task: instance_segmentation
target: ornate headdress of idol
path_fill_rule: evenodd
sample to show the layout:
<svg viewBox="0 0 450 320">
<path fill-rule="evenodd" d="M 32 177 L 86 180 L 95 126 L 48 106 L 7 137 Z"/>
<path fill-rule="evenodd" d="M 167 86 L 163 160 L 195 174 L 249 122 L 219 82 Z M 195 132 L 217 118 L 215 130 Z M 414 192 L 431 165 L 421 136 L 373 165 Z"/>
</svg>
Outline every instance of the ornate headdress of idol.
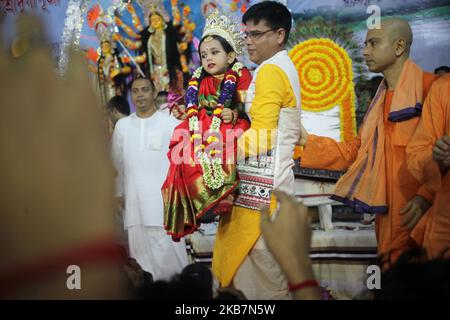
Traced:
<svg viewBox="0 0 450 320">
<path fill-rule="evenodd" d="M 170 17 L 168 13 L 165 9 L 163 4 L 161 0 L 137 0 L 137 2 L 141 7 L 143 10 L 145 16 L 148 21 L 146 21 L 148 25 L 150 25 L 150 21 L 149 20 L 151 15 L 155 13 L 160 14 L 163 19 L 166 23 L 170 21 Z"/>
<path fill-rule="evenodd" d="M 236 25 L 229 19 L 224 15 L 219 15 L 219 12 L 217 10 L 207 17 L 205 27 L 203 31 L 203 38 L 208 36 L 215 35 L 220 36 L 226 40 L 237 54 L 241 54 L 244 46 L 244 40 L 240 31 Z"/>
</svg>

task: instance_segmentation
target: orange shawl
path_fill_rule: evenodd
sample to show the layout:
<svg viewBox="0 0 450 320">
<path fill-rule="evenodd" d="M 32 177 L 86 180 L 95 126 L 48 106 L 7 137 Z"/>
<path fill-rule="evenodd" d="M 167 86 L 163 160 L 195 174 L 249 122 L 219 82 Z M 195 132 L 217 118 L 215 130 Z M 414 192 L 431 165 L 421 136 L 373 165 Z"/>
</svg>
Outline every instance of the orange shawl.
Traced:
<svg viewBox="0 0 450 320">
<path fill-rule="evenodd" d="M 384 148 L 385 141 L 384 118 L 384 109 L 385 97 L 387 90 L 384 80 L 378 88 L 377 93 L 367 111 L 361 131 L 361 145 L 356 160 L 350 167 L 346 174 L 339 179 L 332 199 L 342 202 L 354 208 L 356 212 L 367 213 L 388 213 L 386 189 L 386 164 Z M 413 117 L 420 116 L 422 110 L 423 94 L 423 71 L 409 59 L 405 63 L 394 93 L 389 115 L 389 120 L 395 122 L 405 121 Z"/>
</svg>

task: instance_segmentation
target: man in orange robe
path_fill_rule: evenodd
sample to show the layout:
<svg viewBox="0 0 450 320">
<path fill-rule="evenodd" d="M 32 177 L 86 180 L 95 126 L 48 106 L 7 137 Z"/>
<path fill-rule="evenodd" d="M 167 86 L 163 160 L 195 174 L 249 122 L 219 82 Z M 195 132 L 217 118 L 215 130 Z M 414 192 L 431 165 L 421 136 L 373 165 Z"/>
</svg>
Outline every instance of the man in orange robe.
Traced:
<svg viewBox="0 0 450 320">
<path fill-rule="evenodd" d="M 436 192 L 435 198 L 432 207 L 417 225 L 413 231 L 412 236 L 417 243 L 426 249 L 427 254 L 430 259 L 436 258 L 442 255 L 450 257 L 450 139 L 450 74 L 443 76 L 434 83 L 425 102 L 422 118 L 416 131 L 407 149 L 408 167 L 415 178 Z"/>
<path fill-rule="evenodd" d="M 359 212 L 377 213 L 376 224 L 376 233 L 378 244 L 378 254 L 389 258 L 391 262 L 415 243 L 410 237 L 410 231 L 417 222 L 416 216 L 422 216 L 428 209 L 433 199 L 433 193 L 417 181 L 408 170 L 406 162 L 406 147 L 418 125 L 422 102 L 427 94 L 435 78 L 432 74 L 424 72 L 409 59 L 410 48 L 412 43 L 412 32 L 408 23 L 400 19 L 389 19 L 382 22 L 380 29 L 373 29 L 368 31 L 365 42 L 364 56 L 370 72 L 383 73 L 384 79 L 368 111 L 358 136 L 352 142 L 337 142 L 329 138 L 310 135 L 303 128 L 299 144 L 305 147 L 301 155 L 301 166 L 333 170 L 349 170 L 337 183 L 336 193 L 346 187 L 337 200 L 352 206 Z M 408 100 L 413 93 L 419 96 L 414 105 L 403 105 L 401 110 L 396 111 L 393 101 Z M 351 196 L 356 189 L 372 201 L 360 201 L 360 196 Z M 406 83 L 415 77 L 413 85 Z M 377 159 L 377 166 L 373 166 Z"/>
</svg>

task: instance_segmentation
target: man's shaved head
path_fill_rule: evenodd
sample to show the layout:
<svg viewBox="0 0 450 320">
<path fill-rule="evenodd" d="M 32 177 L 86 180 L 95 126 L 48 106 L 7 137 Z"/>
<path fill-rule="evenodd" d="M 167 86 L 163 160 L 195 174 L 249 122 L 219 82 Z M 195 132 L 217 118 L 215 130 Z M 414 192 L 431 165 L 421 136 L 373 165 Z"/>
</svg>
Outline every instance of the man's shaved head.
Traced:
<svg viewBox="0 0 450 320">
<path fill-rule="evenodd" d="M 403 39 L 406 43 L 408 53 L 413 41 L 413 36 L 411 27 L 407 21 L 402 19 L 394 18 L 390 19 L 386 19 L 381 22 L 381 27 L 384 31 L 391 41 L 397 41 Z"/>
<path fill-rule="evenodd" d="M 409 24 L 406 20 L 395 18 L 390 18 L 388 19 L 382 20 L 380 29 L 372 29 L 368 31 L 365 42 L 364 56 L 368 67 L 371 72 L 383 72 L 391 68 L 398 63 L 403 64 L 409 57 L 411 45 L 413 40 L 413 36 L 411 28 Z"/>
</svg>

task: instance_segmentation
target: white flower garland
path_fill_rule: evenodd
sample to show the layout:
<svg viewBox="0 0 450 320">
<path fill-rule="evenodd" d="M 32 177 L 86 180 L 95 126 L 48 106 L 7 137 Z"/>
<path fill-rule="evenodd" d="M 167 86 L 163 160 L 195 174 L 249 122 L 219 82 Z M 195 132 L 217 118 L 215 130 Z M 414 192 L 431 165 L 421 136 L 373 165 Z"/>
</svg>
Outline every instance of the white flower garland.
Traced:
<svg viewBox="0 0 450 320">
<path fill-rule="evenodd" d="M 204 172 L 203 176 L 207 185 L 212 189 L 218 189 L 223 186 L 224 182 L 224 174 L 222 166 L 222 162 L 221 158 L 216 158 L 211 161 L 208 156 L 205 152 L 200 152 L 200 163 Z"/>
<path fill-rule="evenodd" d="M 199 151 L 195 150 L 198 159 L 200 159 L 200 164 L 202 168 L 204 180 L 208 187 L 214 190 L 218 189 L 224 185 L 224 172 L 222 166 L 222 155 L 219 155 L 211 160 L 207 153 L 203 151 L 205 145 L 201 144 Z M 197 115 L 194 115 L 189 118 L 189 130 L 195 134 L 199 134 L 199 123 Z M 220 128 L 222 121 L 220 117 L 213 117 L 209 130 L 213 133 L 220 133 Z M 200 78 L 203 68 L 199 66 L 192 76 L 198 80 Z M 242 63 L 235 63 L 232 70 L 238 73 L 244 66 Z M 188 109 L 193 106 L 192 104 L 188 104 Z M 198 88 L 191 87 L 198 92 Z M 193 141 L 195 141 L 196 137 L 192 136 Z M 200 137 L 200 141 L 202 141 L 202 137 Z M 197 146 L 193 145 L 195 149 Z"/>
</svg>

